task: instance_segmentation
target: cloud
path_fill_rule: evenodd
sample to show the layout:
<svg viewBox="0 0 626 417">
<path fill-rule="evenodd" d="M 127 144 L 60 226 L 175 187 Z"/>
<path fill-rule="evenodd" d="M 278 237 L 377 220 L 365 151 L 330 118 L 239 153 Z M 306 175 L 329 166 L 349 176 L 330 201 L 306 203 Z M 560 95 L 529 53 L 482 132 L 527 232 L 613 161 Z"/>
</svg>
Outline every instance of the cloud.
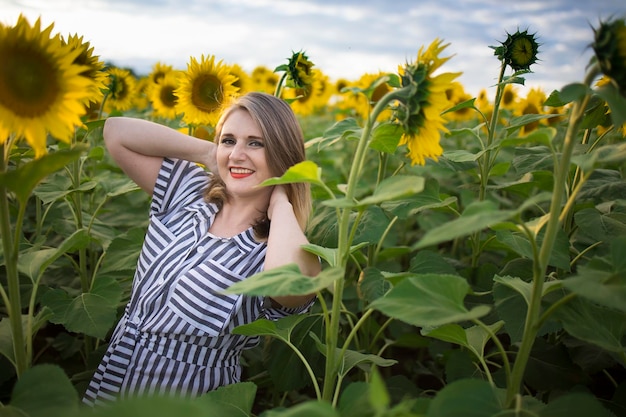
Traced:
<svg viewBox="0 0 626 417">
<path fill-rule="evenodd" d="M 13 0 L 0 9 L 0 22 L 12 25 L 22 12 L 32 21 L 41 16 L 43 25 L 55 23 L 55 30 L 63 34 L 77 33 L 90 42 L 102 59 L 120 66 L 130 66 L 140 73 L 148 73 L 157 61 L 184 69 L 190 57 L 212 54 L 228 63 L 237 63 L 249 71 L 260 64 L 271 69 L 285 62 L 293 51 L 305 50 L 316 66 L 332 78 L 354 79 L 365 73 L 396 71 L 397 66 L 415 58 L 420 47 L 440 38 L 450 45 L 443 53 L 455 56 L 444 65 L 443 71 L 464 72 L 460 79 L 470 93 L 477 94 L 480 89 L 492 87 L 499 69 L 491 47 L 519 28 L 539 35 L 540 61 L 526 77 L 528 86 L 540 86 L 547 90 L 559 88 L 570 82 L 581 80 L 592 52 L 587 47 L 594 37 L 590 25 L 615 14 L 624 13 L 618 7 L 619 0 L 552 0 L 504 2 L 497 0 L 441 0 L 433 2 L 362 0 L 231 0 L 227 2 L 215 0 L 189 0 L 182 5 L 176 0 Z"/>
</svg>

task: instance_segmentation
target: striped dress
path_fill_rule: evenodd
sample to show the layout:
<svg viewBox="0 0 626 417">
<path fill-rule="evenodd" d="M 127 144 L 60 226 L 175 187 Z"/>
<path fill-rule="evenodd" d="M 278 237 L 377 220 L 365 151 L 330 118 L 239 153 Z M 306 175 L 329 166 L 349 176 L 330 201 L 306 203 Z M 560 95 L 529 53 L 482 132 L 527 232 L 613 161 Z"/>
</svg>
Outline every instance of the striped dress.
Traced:
<svg viewBox="0 0 626 417">
<path fill-rule="evenodd" d="M 227 384 L 238 382 L 242 374 L 239 360 L 241 352 L 258 344 L 259 338 L 231 334 L 232 328 L 261 318 L 275 319 L 306 311 L 310 304 L 294 309 L 273 308 L 264 297 L 220 294 L 224 288 L 263 270 L 266 244 L 254 240 L 252 228 L 230 238 L 216 237 L 207 232 L 218 210 L 216 206 L 205 202 L 202 195 L 209 181 L 207 173 L 193 163 L 165 158 L 154 189 L 150 212 L 150 221 L 135 275 L 130 300 L 112 336 L 106 352 L 83 397 L 83 402 L 90 405 L 102 404 L 116 399 L 139 395 L 175 395 L 193 397 Z"/>
</svg>

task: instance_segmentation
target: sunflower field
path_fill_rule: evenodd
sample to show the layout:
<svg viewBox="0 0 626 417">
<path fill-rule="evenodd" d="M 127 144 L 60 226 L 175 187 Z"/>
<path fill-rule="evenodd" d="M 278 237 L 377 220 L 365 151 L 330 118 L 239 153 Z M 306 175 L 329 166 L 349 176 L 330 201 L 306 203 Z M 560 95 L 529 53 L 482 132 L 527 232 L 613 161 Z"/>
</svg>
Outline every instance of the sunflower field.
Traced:
<svg viewBox="0 0 626 417">
<path fill-rule="evenodd" d="M 331 80 L 305 51 L 290 53 L 282 64 L 248 71 L 208 54 L 191 57 L 185 70 L 158 61 L 146 76 L 106 63 L 79 34 L 63 36 L 21 16 L 14 25 L 0 24 L 0 150 L 0 416 L 322 416 L 326 417 L 457 416 L 626 416 L 626 19 L 603 20 L 587 34 L 594 53 L 583 79 L 554 91 L 522 88 L 541 52 L 534 34 L 519 30 L 492 47 L 496 84 L 473 98 L 447 67 L 447 45 L 441 38 L 418 48 L 415 60 L 399 66 L 397 73 L 364 74 L 357 80 Z M 232 98 L 250 91 L 263 91 L 285 99 L 298 116 L 306 136 L 307 159 L 264 185 L 310 182 L 315 204 L 305 249 L 322 258 L 324 270 L 312 280 L 290 266 L 263 272 L 227 289 L 232 293 L 257 295 L 318 294 L 311 312 L 274 321 L 260 320 L 234 329 L 237 334 L 264 337 L 262 344 L 244 353 L 242 382 L 217 389 L 197 399 L 155 397 L 126 399 L 92 411 L 79 401 L 104 352 L 109 337 L 127 301 L 138 256 L 146 230 L 149 197 L 123 174 L 105 151 L 101 130 L 107 117 L 123 115 L 151 120 L 211 141 L 219 112 Z"/>
</svg>

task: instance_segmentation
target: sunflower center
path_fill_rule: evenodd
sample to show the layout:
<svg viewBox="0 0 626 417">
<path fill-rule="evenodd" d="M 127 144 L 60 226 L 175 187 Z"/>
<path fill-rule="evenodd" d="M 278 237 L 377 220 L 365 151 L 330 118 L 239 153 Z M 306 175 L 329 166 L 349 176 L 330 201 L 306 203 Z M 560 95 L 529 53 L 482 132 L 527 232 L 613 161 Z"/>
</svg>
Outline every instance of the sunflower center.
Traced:
<svg viewBox="0 0 626 417">
<path fill-rule="evenodd" d="M 22 48 L 6 49 L 2 48 L 0 52 L 0 61 L 4 62 L 0 68 L 0 103 L 21 117 L 32 118 L 45 114 L 59 97 L 60 87 L 57 78 L 58 72 L 49 60 L 48 56 L 30 48 Z"/>
<path fill-rule="evenodd" d="M 525 38 L 520 38 L 514 43 L 513 47 L 512 56 L 514 61 L 517 65 L 524 66 L 530 64 L 533 56 L 533 48 L 531 43 L 529 39 Z"/>
<path fill-rule="evenodd" d="M 505 90 L 505 91 L 502 98 L 502 102 L 504 106 L 510 106 L 514 101 L 515 95 L 512 91 L 508 90 Z"/>
<path fill-rule="evenodd" d="M 540 110 L 535 104 L 531 103 L 527 103 L 527 104 L 522 111 L 523 116 L 524 115 L 533 114 L 539 114 Z M 539 125 L 539 121 L 535 121 L 530 123 L 529 123 L 524 126 L 523 129 L 524 132 L 529 132 L 535 130 Z"/>
<path fill-rule="evenodd" d="M 390 89 L 388 85 L 384 83 L 376 87 L 373 91 L 371 100 L 373 103 L 377 103 L 382 97 L 390 91 Z"/>
<path fill-rule="evenodd" d="M 174 93 L 175 87 L 167 85 L 161 88 L 159 97 L 162 104 L 169 108 L 174 108 L 177 102 L 177 97 Z"/>
<path fill-rule="evenodd" d="M 202 77 L 199 77 L 194 84 L 192 91 L 192 95 L 191 99 L 194 106 L 201 110 L 209 113 L 214 111 L 219 108 L 223 100 L 223 91 L 221 82 L 219 78 L 212 74 L 206 74 Z"/>
</svg>

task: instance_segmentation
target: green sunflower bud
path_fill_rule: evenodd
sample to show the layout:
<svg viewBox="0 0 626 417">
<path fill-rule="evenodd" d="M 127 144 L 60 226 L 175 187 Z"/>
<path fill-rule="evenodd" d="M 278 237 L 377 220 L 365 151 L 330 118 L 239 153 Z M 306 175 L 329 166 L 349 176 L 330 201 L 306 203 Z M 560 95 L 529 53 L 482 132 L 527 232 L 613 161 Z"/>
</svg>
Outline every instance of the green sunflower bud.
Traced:
<svg viewBox="0 0 626 417">
<path fill-rule="evenodd" d="M 595 39 L 592 45 L 600 67 L 602 72 L 616 83 L 622 95 L 626 95 L 626 25 L 624 19 L 619 19 L 611 22 L 602 22 L 598 29 L 594 29 Z"/>
<path fill-rule="evenodd" d="M 314 65 L 303 52 L 297 52 L 292 55 L 288 62 L 287 75 L 287 86 L 293 88 L 299 88 L 307 90 L 309 89 L 313 82 L 313 75 L 312 68 Z"/>
<path fill-rule="evenodd" d="M 530 34 L 526 31 L 520 32 L 519 30 L 512 35 L 508 33 L 506 41 L 502 42 L 500 47 L 491 47 L 495 49 L 494 54 L 502 61 L 509 66 L 515 71 L 530 71 L 530 66 L 536 62 L 538 53 L 539 45 L 536 40 L 535 34 Z"/>
</svg>

